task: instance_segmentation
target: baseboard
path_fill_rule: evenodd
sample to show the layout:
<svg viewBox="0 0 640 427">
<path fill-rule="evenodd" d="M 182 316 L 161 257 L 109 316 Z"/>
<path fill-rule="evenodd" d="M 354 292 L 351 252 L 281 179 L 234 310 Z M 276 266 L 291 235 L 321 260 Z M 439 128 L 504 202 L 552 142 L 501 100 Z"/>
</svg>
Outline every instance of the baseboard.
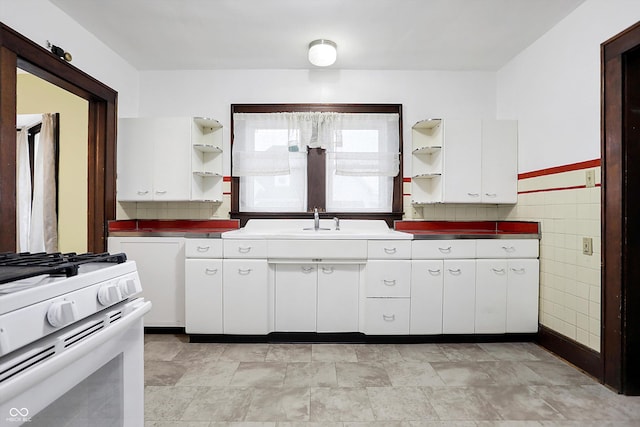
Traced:
<svg viewBox="0 0 640 427">
<path fill-rule="evenodd" d="M 537 339 L 537 343 L 595 378 L 602 383 L 603 380 L 603 366 L 601 354 L 542 325 L 540 325 Z"/>
<path fill-rule="evenodd" d="M 144 333 L 147 334 L 185 334 L 185 328 L 183 327 L 144 327 Z"/>
</svg>

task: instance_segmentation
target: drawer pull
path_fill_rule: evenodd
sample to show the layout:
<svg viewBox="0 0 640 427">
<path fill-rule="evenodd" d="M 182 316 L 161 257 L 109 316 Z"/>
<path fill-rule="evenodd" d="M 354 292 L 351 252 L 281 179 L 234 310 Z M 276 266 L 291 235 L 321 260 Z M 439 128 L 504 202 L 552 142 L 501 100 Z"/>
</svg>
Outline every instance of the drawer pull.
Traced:
<svg viewBox="0 0 640 427">
<path fill-rule="evenodd" d="M 449 268 L 448 270 L 450 274 L 455 275 L 460 275 L 462 272 L 460 268 L 453 269 Z"/>
<path fill-rule="evenodd" d="M 238 247 L 238 252 L 241 253 L 245 254 L 250 252 L 252 247 L 251 246 L 247 246 L 245 247 L 242 246 Z"/>
<path fill-rule="evenodd" d="M 210 246 L 197 246 L 197 251 L 200 252 L 207 252 L 210 248 Z"/>
<path fill-rule="evenodd" d="M 219 269 L 213 269 L 207 268 L 206 267 L 205 272 L 208 275 L 212 275 L 217 274 L 218 270 Z"/>
<path fill-rule="evenodd" d="M 394 246 L 393 248 L 384 248 L 384 252 L 388 254 L 394 254 L 398 251 L 397 250 Z"/>
<path fill-rule="evenodd" d="M 325 274 L 332 274 L 334 272 L 334 268 L 332 267 L 324 267 L 323 265 L 322 270 L 322 272 Z"/>
<path fill-rule="evenodd" d="M 248 275 L 253 270 L 251 269 L 238 269 L 238 274 L 241 275 Z"/>
<path fill-rule="evenodd" d="M 480 194 L 478 193 L 474 193 L 468 192 L 468 194 L 467 192 L 468 196 L 473 197 L 479 197 Z"/>
<path fill-rule="evenodd" d="M 526 271 L 525 268 L 511 268 L 511 271 L 517 274 L 525 274 Z"/>
<path fill-rule="evenodd" d="M 303 273 L 308 274 L 314 271 L 314 267 L 306 266 L 302 266 L 301 268 Z"/>
<path fill-rule="evenodd" d="M 509 246 L 502 246 L 502 248 L 505 252 L 510 253 L 512 253 L 516 251 L 516 248 L 513 246 L 507 247 Z"/>
<path fill-rule="evenodd" d="M 156 190 L 155 193 L 158 194 L 165 194 L 168 192 L 165 190 Z"/>
<path fill-rule="evenodd" d="M 396 284 L 396 280 L 394 279 L 391 280 L 383 279 L 383 283 L 387 286 L 395 286 Z"/>
<path fill-rule="evenodd" d="M 441 272 L 441 270 L 439 269 L 434 270 L 430 269 L 428 269 L 428 272 L 432 275 L 439 275 Z"/>
<path fill-rule="evenodd" d="M 492 268 L 492 271 L 497 274 L 505 274 L 505 269 L 503 268 L 498 268 L 500 269 L 494 268 Z"/>
<path fill-rule="evenodd" d="M 149 191 L 147 190 L 138 190 L 137 193 L 139 195 L 145 195 L 149 193 Z"/>
<path fill-rule="evenodd" d="M 442 253 L 451 253 L 452 247 L 450 246 L 445 248 L 439 247 L 438 246 L 438 250 Z"/>
<path fill-rule="evenodd" d="M 383 320 L 387 322 L 391 322 L 395 321 L 395 314 L 389 315 L 387 315 L 383 314 L 382 316 Z"/>
<path fill-rule="evenodd" d="M 492 198 L 498 197 L 497 196 L 497 194 L 495 193 L 485 193 L 485 196 Z"/>
</svg>

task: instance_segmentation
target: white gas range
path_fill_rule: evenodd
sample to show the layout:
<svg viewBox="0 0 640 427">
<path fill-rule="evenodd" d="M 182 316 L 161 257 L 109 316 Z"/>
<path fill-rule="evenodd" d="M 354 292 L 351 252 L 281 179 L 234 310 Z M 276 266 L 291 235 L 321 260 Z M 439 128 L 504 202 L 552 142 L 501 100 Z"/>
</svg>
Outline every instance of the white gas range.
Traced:
<svg viewBox="0 0 640 427">
<path fill-rule="evenodd" d="M 126 261 L 125 254 L 0 254 L 0 425 L 60 426 L 81 425 L 143 426 L 143 336 L 142 317 L 150 308 L 151 304 L 136 296 L 142 289 L 134 261 Z"/>
</svg>

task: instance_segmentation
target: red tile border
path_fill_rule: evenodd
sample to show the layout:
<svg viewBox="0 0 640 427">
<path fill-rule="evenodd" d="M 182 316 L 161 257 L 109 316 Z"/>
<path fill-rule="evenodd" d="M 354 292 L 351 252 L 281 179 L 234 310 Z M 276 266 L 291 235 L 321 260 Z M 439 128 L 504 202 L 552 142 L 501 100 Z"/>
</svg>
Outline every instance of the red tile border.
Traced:
<svg viewBox="0 0 640 427">
<path fill-rule="evenodd" d="M 439 234 L 445 233 L 449 234 L 539 234 L 539 222 L 517 221 L 435 221 L 408 220 L 404 221 L 396 221 L 394 225 L 394 230 L 417 234 L 424 234 L 428 233 Z"/>
<path fill-rule="evenodd" d="M 518 174 L 518 179 L 524 179 L 554 174 L 590 168 L 597 167 L 601 166 L 601 158 L 592 160 L 575 163 L 542 169 L 524 173 Z"/>
</svg>

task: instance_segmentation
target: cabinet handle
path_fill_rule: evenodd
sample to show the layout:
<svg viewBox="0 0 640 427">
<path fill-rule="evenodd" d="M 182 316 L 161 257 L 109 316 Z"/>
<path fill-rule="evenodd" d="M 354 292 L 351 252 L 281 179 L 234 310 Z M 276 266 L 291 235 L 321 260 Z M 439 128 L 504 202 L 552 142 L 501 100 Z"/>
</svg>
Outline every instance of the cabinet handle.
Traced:
<svg viewBox="0 0 640 427">
<path fill-rule="evenodd" d="M 473 197 L 479 197 L 480 194 L 478 193 L 472 193 L 468 192 L 468 194 L 467 192 L 468 196 Z"/>
<path fill-rule="evenodd" d="M 165 194 L 168 192 L 165 190 L 156 190 L 156 194 Z"/>
<path fill-rule="evenodd" d="M 384 248 L 384 252 L 388 254 L 395 254 L 397 250 L 396 249 L 395 247 L 391 248 Z"/>
<path fill-rule="evenodd" d="M 439 275 L 441 272 L 441 270 L 439 269 L 436 270 L 428 269 L 428 272 L 433 275 Z"/>
<path fill-rule="evenodd" d="M 511 268 L 511 271 L 517 274 L 524 274 L 526 272 L 525 268 Z"/>
<path fill-rule="evenodd" d="M 485 193 L 485 196 L 492 198 L 498 197 L 497 196 L 497 194 L 495 193 Z"/>
<path fill-rule="evenodd" d="M 323 265 L 322 270 L 322 272 L 325 274 L 332 274 L 334 272 L 334 268 L 332 267 L 324 267 Z"/>
<path fill-rule="evenodd" d="M 213 269 L 207 268 L 206 267 L 205 272 L 208 275 L 212 275 L 217 274 L 218 270 L 219 269 Z"/>
<path fill-rule="evenodd" d="M 460 275 L 461 273 L 462 272 L 460 268 L 453 269 L 449 268 L 448 270 L 450 274 L 455 275 Z"/>
<path fill-rule="evenodd" d="M 197 246 L 197 251 L 200 252 L 207 252 L 210 248 L 210 246 Z"/>
<path fill-rule="evenodd" d="M 382 317 L 384 321 L 389 322 L 393 322 L 395 319 L 395 314 L 389 315 L 387 315 L 383 314 Z"/>
<path fill-rule="evenodd" d="M 505 246 L 502 246 L 502 248 L 505 252 L 510 253 L 512 253 L 516 251 L 516 248 L 513 246 L 509 247 Z"/>
<path fill-rule="evenodd" d="M 503 274 L 505 273 L 505 269 L 503 268 L 498 269 L 494 268 L 492 268 L 492 271 L 497 274 Z"/>
<path fill-rule="evenodd" d="M 308 274 L 314 271 L 314 267 L 306 266 L 302 266 L 301 268 L 303 272 L 303 273 Z"/>
<path fill-rule="evenodd" d="M 247 246 L 245 247 L 238 247 L 238 252 L 241 253 L 245 253 L 245 254 L 250 252 L 252 247 L 251 246 Z"/>
<path fill-rule="evenodd" d="M 238 269 L 238 274 L 241 275 L 248 275 L 253 270 L 249 268 L 250 269 Z"/>
<path fill-rule="evenodd" d="M 394 279 L 390 280 L 384 279 L 383 280 L 384 285 L 389 286 L 395 286 L 396 284 L 396 280 Z"/>
<path fill-rule="evenodd" d="M 137 193 L 139 195 L 145 195 L 149 193 L 149 191 L 147 190 L 138 190 Z"/>
<path fill-rule="evenodd" d="M 445 248 L 439 247 L 438 248 L 441 253 L 450 253 L 452 248 L 451 246 Z"/>
</svg>

